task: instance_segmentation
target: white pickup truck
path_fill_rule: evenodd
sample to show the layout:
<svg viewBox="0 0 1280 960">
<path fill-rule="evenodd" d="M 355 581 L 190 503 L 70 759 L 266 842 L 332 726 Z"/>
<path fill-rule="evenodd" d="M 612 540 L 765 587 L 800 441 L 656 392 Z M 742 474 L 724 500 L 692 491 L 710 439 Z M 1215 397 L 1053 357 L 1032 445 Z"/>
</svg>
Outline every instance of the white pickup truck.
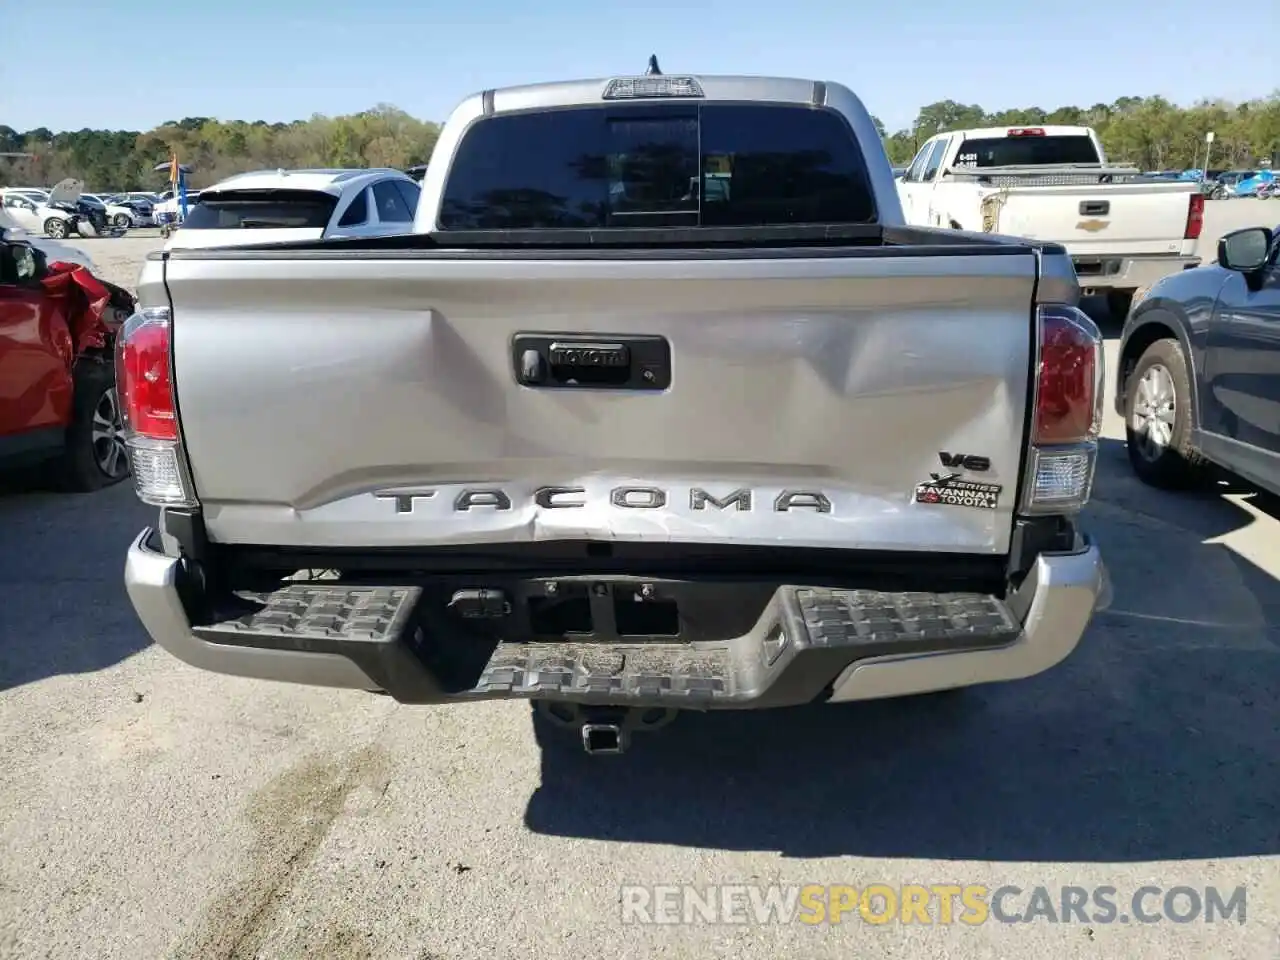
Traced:
<svg viewBox="0 0 1280 960">
<path fill-rule="evenodd" d="M 1073 260 L 1083 295 L 1106 294 L 1113 316 L 1124 319 L 1134 293 L 1169 274 L 1200 265 L 1197 248 L 1202 227 L 1204 199 L 1193 182 L 1147 180 L 1136 169 L 1109 166 L 1095 130 L 1081 125 L 971 129 L 941 133 L 924 143 L 897 185 L 908 224 L 1001 234 L 1063 244 Z"/>
</svg>

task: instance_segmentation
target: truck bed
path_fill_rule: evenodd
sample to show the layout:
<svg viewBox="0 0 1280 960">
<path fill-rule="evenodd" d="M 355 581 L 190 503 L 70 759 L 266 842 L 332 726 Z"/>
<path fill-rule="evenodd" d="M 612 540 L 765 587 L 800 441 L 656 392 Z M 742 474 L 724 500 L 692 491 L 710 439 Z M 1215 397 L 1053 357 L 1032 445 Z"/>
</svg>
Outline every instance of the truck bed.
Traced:
<svg viewBox="0 0 1280 960">
<path fill-rule="evenodd" d="M 744 246 L 702 230 L 683 248 L 664 230 L 660 248 L 623 236 L 617 248 L 585 236 L 523 238 L 411 237 L 167 253 L 164 280 L 173 314 L 174 377 L 187 456 L 211 541 L 317 549 L 434 547 L 578 540 L 989 554 L 1008 552 L 1026 437 L 1037 283 L 1070 288 L 1072 277 L 1040 278 L 1036 245 L 945 230 L 852 228 L 797 242 L 795 228 L 779 228 L 776 246 Z M 520 335 L 607 348 L 623 345 L 656 380 L 638 388 L 520 383 Z M 958 455 L 988 460 L 981 482 L 1000 489 L 985 509 L 916 502 L 916 490 Z M 571 368 L 565 376 L 617 378 L 619 370 Z"/>
</svg>

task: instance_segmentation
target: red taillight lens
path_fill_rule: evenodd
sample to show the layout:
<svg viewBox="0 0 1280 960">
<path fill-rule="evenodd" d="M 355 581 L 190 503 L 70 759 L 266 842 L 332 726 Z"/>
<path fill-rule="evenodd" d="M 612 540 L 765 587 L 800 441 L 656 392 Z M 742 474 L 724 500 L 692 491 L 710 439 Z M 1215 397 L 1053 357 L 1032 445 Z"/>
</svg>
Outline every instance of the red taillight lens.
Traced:
<svg viewBox="0 0 1280 960">
<path fill-rule="evenodd" d="M 1045 136 L 1045 130 L 1042 128 L 1013 128 L 1008 130 L 1007 135 L 1010 137 L 1035 136 Z"/>
<path fill-rule="evenodd" d="M 1096 438 L 1100 426 L 1102 377 L 1101 335 L 1090 319 L 1075 307 L 1051 306 L 1039 310 L 1040 338 L 1038 382 L 1033 443 L 1040 445 L 1076 443 Z"/>
<path fill-rule="evenodd" d="M 145 311 L 136 315 L 127 322 L 117 343 L 117 387 L 127 430 L 132 436 L 174 441 L 178 439 L 175 403 L 170 363 L 170 328 L 167 311 Z"/>
<path fill-rule="evenodd" d="M 1199 239 L 1203 228 L 1204 210 L 1205 197 L 1199 193 L 1190 194 L 1188 213 L 1184 235 L 1184 239 Z"/>
</svg>

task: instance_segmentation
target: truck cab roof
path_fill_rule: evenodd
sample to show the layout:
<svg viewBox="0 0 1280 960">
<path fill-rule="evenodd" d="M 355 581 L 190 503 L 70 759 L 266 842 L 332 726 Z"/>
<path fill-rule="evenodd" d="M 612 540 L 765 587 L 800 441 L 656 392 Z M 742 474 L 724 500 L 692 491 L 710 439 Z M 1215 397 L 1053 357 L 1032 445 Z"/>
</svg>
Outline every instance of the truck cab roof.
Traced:
<svg viewBox="0 0 1280 960">
<path fill-rule="evenodd" d="M 1094 132 L 1091 127 L 1079 125 L 1060 125 L 1029 123 L 949 131 L 950 135 L 960 134 L 964 139 L 984 139 L 1011 136 L 1016 131 L 1034 130 L 1045 136 L 1093 136 Z"/>
<path fill-rule="evenodd" d="M 372 181 L 394 175 L 410 179 L 404 172 L 388 168 L 320 168 L 316 169 L 277 169 L 253 171 L 234 175 L 207 188 L 206 192 L 222 193 L 239 190 L 300 190 L 319 191 L 338 196 L 362 180 Z"/>
</svg>

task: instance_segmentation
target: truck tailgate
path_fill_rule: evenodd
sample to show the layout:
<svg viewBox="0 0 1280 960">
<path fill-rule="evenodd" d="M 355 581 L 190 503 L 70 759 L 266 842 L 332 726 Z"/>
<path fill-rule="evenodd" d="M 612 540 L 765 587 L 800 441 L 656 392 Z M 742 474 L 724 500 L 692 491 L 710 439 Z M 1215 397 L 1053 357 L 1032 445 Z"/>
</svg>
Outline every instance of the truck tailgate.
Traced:
<svg viewBox="0 0 1280 960">
<path fill-rule="evenodd" d="M 1011 187 L 994 195 L 1001 207 L 995 232 L 1063 244 L 1072 257 L 1104 252 L 1114 255 L 1141 255 L 1176 254 L 1182 250 L 1193 184 L 1170 182 Z"/>
<path fill-rule="evenodd" d="M 898 254 L 891 249 L 738 255 L 701 251 L 541 257 L 458 251 L 376 253 L 209 251 L 173 255 L 167 262 L 177 402 L 192 473 L 211 538 L 222 542 L 327 547 L 419 546 L 573 538 L 995 553 L 1008 551 L 1024 443 L 1037 261 L 1026 247 L 977 255 Z M 670 350 L 670 386 L 659 390 L 541 389 L 518 384 L 512 336 L 524 332 L 613 337 L 642 334 L 664 338 Z M 989 468 L 963 477 L 1001 487 L 993 506 L 915 502 L 916 486 L 965 456 L 989 459 Z"/>
</svg>

